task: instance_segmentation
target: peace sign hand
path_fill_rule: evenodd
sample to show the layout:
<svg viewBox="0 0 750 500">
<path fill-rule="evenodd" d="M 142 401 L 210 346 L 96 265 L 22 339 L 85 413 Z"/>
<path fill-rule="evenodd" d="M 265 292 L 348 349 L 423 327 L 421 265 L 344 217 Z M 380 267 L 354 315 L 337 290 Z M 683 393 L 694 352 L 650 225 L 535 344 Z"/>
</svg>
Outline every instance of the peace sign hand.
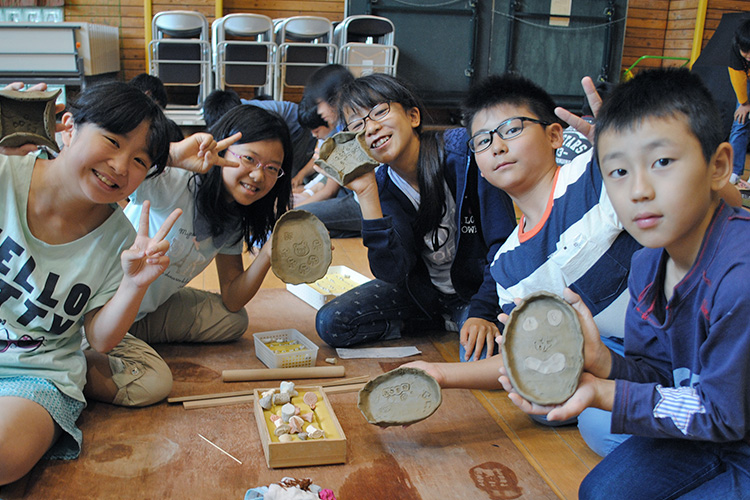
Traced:
<svg viewBox="0 0 750 500">
<path fill-rule="evenodd" d="M 594 137 L 595 126 L 582 118 L 561 107 L 554 108 L 556 115 L 588 138 L 593 145 Z M 596 117 L 602 105 L 602 100 L 591 77 L 586 76 L 582 79 L 581 84 L 586 95 L 590 107 L 594 116 Z"/>
<path fill-rule="evenodd" d="M 218 155 L 241 138 L 241 133 L 239 132 L 220 141 L 216 142 L 211 134 L 205 133 L 196 133 L 179 142 L 171 144 L 170 151 L 170 165 L 201 174 L 206 173 L 215 165 L 221 166 L 238 167 L 239 163 Z"/>
<path fill-rule="evenodd" d="M 165 238 L 183 211 L 178 208 L 171 213 L 153 237 L 149 237 L 149 221 L 150 201 L 144 201 L 136 238 L 132 247 L 122 253 L 121 262 L 124 274 L 124 278 L 129 280 L 138 287 L 145 288 L 158 278 L 166 269 L 169 264 L 169 258 L 165 255 L 169 247 L 169 242 Z"/>
</svg>

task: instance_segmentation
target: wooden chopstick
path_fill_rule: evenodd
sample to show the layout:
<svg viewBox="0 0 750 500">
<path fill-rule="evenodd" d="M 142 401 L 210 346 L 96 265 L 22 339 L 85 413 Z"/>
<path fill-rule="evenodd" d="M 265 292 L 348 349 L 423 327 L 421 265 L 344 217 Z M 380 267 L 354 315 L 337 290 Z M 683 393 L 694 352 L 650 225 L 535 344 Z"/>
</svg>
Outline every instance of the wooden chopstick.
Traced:
<svg viewBox="0 0 750 500">
<path fill-rule="evenodd" d="M 253 394 L 252 388 L 251 390 L 229 391 L 231 392 L 214 393 L 168 398 L 168 403 L 177 403 L 189 401 L 196 401 L 210 399 L 216 399 L 230 397 L 244 396 Z M 324 387 L 329 387 L 364 382 L 370 379 L 368 375 L 354 377 L 328 381 L 315 384 Z"/>
<path fill-rule="evenodd" d="M 184 401 L 183 406 L 186 410 L 206 408 L 231 405 L 252 403 L 254 399 L 254 395 L 241 395 L 243 396 L 227 397 L 189 401 Z M 323 390 L 327 395 L 354 392 L 361 390 L 367 383 L 355 383 L 353 384 L 340 385 L 329 387 L 324 387 Z"/>
</svg>

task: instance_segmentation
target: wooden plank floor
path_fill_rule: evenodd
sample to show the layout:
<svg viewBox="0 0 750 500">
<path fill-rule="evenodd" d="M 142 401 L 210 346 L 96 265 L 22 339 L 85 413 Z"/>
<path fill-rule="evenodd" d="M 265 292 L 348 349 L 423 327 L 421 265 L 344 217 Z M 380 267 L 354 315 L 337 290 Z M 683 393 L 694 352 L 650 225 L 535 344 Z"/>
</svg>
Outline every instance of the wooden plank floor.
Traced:
<svg viewBox="0 0 750 500">
<path fill-rule="evenodd" d="M 354 493 L 359 482 L 376 481 L 394 467 L 401 474 L 394 484 L 405 487 L 392 495 L 379 491 L 374 498 L 471 498 L 454 491 L 446 495 L 434 494 L 464 480 L 467 462 L 510 466 L 524 489 L 521 498 L 576 498 L 579 482 L 600 459 L 584 445 L 576 428 L 546 428 L 534 423 L 508 400 L 504 391 L 476 391 L 454 390 L 444 392 L 444 407 L 417 428 L 383 430 L 364 424 L 354 405 L 356 394 L 335 395 L 332 399 L 338 415 L 350 441 L 350 457 L 345 468 L 322 467 L 298 469 L 303 476 L 320 478 L 322 484 L 332 485 L 340 500 L 364 496 Z M 206 471 L 221 471 L 210 483 L 222 484 L 211 498 L 240 498 L 244 488 L 276 481 L 261 459 L 256 466 L 247 467 L 250 460 L 258 460 L 257 440 L 248 429 L 248 411 L 237 412 L 237 407 L 186 411 L 166 403 L 138 411 L 93 403 L 81 418 L 85 439 L 83 458 L 73 462 L 43 462 L 22 480 L 0 489 L 0 499 L 9 500 L 20 498 L 79 498 L 75 493 L 85 492 L 96 498 L 111 498 L 111 484 L 101 483 L 101 475 L 111 473 L 114 481 L 127 481 L 121 474 L 138 457 L 118 456 L 124 449 L 152 450 L 141 458 L 145 467 L 157 467 L 171 459 L 181 474 L 206 459 Z M 185 345 L 156 347 L 171 366 L 176 381 L 171 396 L 246 389 L 245 385 L 221 389 L 220 368 L 247 367 L 252 338 L 248 333 L 239 342 L 210 348 Z M 291 295 L 271 271 L 262 286 L 263 293 L 247 306 L 252 321 L 249 333 L 294 327 L 321 345 L 319 359 L 336 354 L 319 340 L 314 328 L 314 310 Z M 434 332 L 427 337 L 404 343 L 420 345 L 427 360 L 458 361 L 458 346 L 456 333 Z M 204 450 L 205 456 L 196 457 L 200 445 L 178 430 L 201 428 L 215 442 L 241 454 L 246 466 L 240 469 L 222 465 L 222 458 Z M 333 265 L 344 265 L 372 277 L 360 239 L 334 240 Z M 169 498 L 168 479 L 159 480 L 160 474 L 145 469 L 137 474 L 138 487 L 127 493 L 131 498 Z M 347 365 L 347 376 L 379 373 L 399 364 L 365 360 Z M 190 285 L 214 291 L 219 287 L 213 265 Z M 482 429 L 478 432 L 444 410 L 459 407 L 471 412 Z M 201 481 L 206 479 L 196 472 L 185 477 L 193 498 L 202 498 Z M 136 434 L 137 447 L 128 441 L 129 429 L 149 430 Z M 426 461 L 444 471 L 444 477 L 432 475 Z M 235 436 L 213 430 L 228 428 L 237 429 Z M 105 467 L 116 467 L 122 477 L 118 478 Z M 205 354 L 199 359 L 195 354 L 200 348 Z M 285 309 L 281 320 L 277 304 Z M 251 362 L 262 366 L 253 355 Z M 122 435 L 122 443 L 112 438 Z"/>
</svg>

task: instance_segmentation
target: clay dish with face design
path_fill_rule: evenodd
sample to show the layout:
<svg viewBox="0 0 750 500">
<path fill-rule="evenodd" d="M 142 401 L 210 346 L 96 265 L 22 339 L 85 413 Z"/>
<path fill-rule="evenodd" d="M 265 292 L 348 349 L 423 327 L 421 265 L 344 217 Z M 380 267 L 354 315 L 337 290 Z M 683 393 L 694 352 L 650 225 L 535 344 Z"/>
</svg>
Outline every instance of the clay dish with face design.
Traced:
<svg viewBox="0 0 750 500">
<path fill-rule="evenodd" d="M 383 427 L 412 424 L 427 418 L 437 410 L 442 401 L 441 388 L 435 379 L 424 371 L 415 368 L 401 367 L 381 375 L 368 382 L 358 393 L 358 407 L 369 423 Z"/>
<path fill-rule="evenodd" d="M 311 213 L 303 210 L 291 210 L 282 215 L 276 223 L 272 233 L 272 247 L 271 264 L 274 274 L 284 282 L 289 284 L 312 283 L 326 275 L 332 260 L 331 242 L 328 232 L 324 224 L 315 216 Z"/>
<path fill-rule="evenodd" d="M 527 296 L 512 312 L 504 330 L 503 337 L 502 355 L 509 379 L 515 390 L 528 401 L 542 405 L 552 405 L 564 402 L 575 392 L 583 369 L 583 349 L 584 339 L 581 327 L 575 310 L 559 296 L 545 292 L 539 292 Z"/>
<path fill-rule="evenodd" d="M 325 140 L 320 148 L 319 157 L 314 163 L 322 168 L 327 175 L 343 186 L 377 167 L 379 163 L 370 156 L 364 137 L 365 131 L 358 132 L 340 132 Z"/>
<path fill-rule="evenodd" d="M 0 90 L 0 147 L 18 147 L 28 143 L 46 146 L 58 153 L 59 148 L 55 140 L 55 105 L 57 97 L 61 91 L 28 91 Z"/>
</svg>

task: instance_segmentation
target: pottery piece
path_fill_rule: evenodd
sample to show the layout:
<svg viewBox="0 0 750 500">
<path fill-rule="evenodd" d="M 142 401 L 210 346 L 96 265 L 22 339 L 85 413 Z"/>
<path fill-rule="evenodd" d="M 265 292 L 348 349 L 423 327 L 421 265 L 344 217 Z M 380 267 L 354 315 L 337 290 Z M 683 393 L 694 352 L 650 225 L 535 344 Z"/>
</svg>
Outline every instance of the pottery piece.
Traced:
<svg viewBox="0 0 750 500">
<path fill-rule="evenodd" d="M 271 263 L 274 274 L 285 283 L 297 284 L 314 282 L 325 275 L 331 263 L 332 255 L 330 238 L 324 224 L 314 215 L 303 210 L 291 210 L 282 215 L 275 224 L 272 235 L 272 250 Z"/>
<path fill-rule="evenodd" d="M 502 355 L 509 379 L 517 392 L 528 401 L 542 405 L 552 405 L 564 402 L 575 392 L 583 367 L 583 351 L 584 339 L 581 327 L 575 310 L 559 296 L 545 292 L 538 292 L 528 296 L 514 308 L 504 329 Z"/>
<path fill-rule="evenodd" d="M 28 91 L 0 90 L 0 147 L 18 147 L 29 143 L 46 146 L 58 153 L 59 148 L 55 140 L 55 101 L 62 90 L 52 91 Z"/>
<path fill-rule="evenodd" d="M 383 427 L 412 424 L 425 419 L 434 413 L 440 405 L 442 401 L 441 389 L 436 380 L 424 371 L 414 368 L 400 367 L 377 377 L 370 381 L 358 392 L 358 407 L 369 423 Z"/>
<path fill-rule="evenodd" d="M 380 164 L 370 156 L 364 137 L 365 132 L 340 132 L 325 140 L 320 148 L 319 157 L 314 163 L 322 168 L 327 175 L 343 186 L 360 176 L 376 168 Z"/>
</svg>

